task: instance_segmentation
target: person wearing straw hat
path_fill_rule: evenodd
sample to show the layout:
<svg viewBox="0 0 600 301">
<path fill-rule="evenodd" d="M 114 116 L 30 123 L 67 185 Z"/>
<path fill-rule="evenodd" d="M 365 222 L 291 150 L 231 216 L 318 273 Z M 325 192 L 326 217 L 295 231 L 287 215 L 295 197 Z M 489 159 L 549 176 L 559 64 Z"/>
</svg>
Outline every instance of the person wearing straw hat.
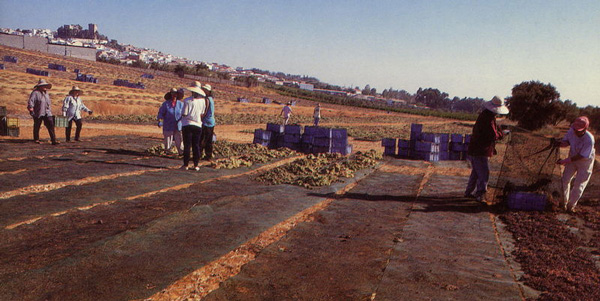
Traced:
<svg viewBox="0 0 600 301">
<path fill-rule="evenodd" d="M 472 134 L 467 153 L 472 169 L 465 192 L 465 197 L 475 197 L 477 201 L 486 203 L 485 197 L 489 178 L 489 158 L 497 153 L 495 146 L 496 141 L 503 138 L 503 134 L 496 122 L 496 116 L 509 114 L 509 110 L 506 106 L 504 100 L 498 96 L 494 96 L 491 100 L 483 103 L 483 110 L 479 115 L 472 130 Z"/>
<path fill-rule="evenodd" d="M 214 128 L 216 124 L 214 113 L 214 101 L 212 88 L 210 84 L 206 84 L 202 86 L 202 88 L 206 95 L 205 102 L 206 108 L 206 112 L 205 116 L 202 121 L 202 131 L 199 149 L 199 153 L 203 160 L 207 160 L 208 161 L 212 160 L 213 148 L 213 142 Z M 204 153 L 204 157 L 202 157 L 203 151 Z"/>
<path fill-rule="evenodd" d="M 29 97 L 27 108 L 34 120 L 33 135 L 34 142 L 40 144 L 39 133 L 42 122 L 47 129 L 53 145 L 58 145 L 59 143 L 56 138 L 55 133 L 53 116 L 51 110 L 51 101 L 47 90 L 52 89 L 52 84 L 48 83 L 44 79 L 40 79 L 37 85 L 35 85 L 32 92 Z"/>
<path fill-rule="evenodd" d="M 595 142 L 594 136 L 587 130 L 589 126 L 589 120 L 587 116 L 582 116 L 575 119 L 563 139 L 558 143 L 560 147 L 570 146 L 569 154 L 567 158 L 559 160 L 556 163 L 564 166 L 562 178 L 562 184 L 564 200 L 562 203 L 563 208 L 570 212 L 575 212 L 575 208 L 585 189 L 591 177 L 595 158 L 595 150 L 594 146 Z"/>
<path fill-rule="evenodd" d="M 181 124 L 183 106 L 183 102 L 177 99 L 181 99 L 182 91 L 181 92 L 175 88 L 171 88 L 171 90 L 164 95 L 164 101 L 159 109 L 157 116 L 158 126 L 163 128 L 163 144 L 165 151 L 169 151 L 174 143 L 175 146 L 179 155 L 183 155 L 182 140 L 182 122 Z"/>
<path fill-rule="evenodd" d="M 321 106 L 318 102 L 314 109 L 314 115 L 313 113 L 314 121 L 314 126 L 318 126 L 319 122 L 321 118 L 321 113 L 320 115 L 321 110 Z"/>
<path fill-rule="evenodd" d="M 80 96 L 83 93 L 78 86 L 73 86 L 69 93 L 63 101 L 63 106 L 62 108 L 63 116 L 67 117 L 68 124 L 65 131 L 66 142 L 70 142 L 72 123 L 75 122 L 76 126 L 76 130 L 74 140 L 76 141 L 80 141 L 80 135 L 82 128 L 82 120 L 81 111 L 86 111 L 90 116 L 93 112 L 85 106 Z"/>
<path fill-rule="evenodd" d="M 202 120 L 205 116 L 206 112 L 206 103 L 204 98 L 206 94 L 202 89 L 201 83 L 196 81 L 191 86 L 186 89 L 192 93 L 192 96 L 184 99 L 182 113 L 182 127 L 184 148 L 183 155 L 183 164 L 180 169 L 189 170 L 190 148 L 193 154 L 193 161 L 194 165 L 193 169 L 197 171 L 199 170 L 198 164 L 200 159 L 199 146 L 202 129 Z"/>
</svg>

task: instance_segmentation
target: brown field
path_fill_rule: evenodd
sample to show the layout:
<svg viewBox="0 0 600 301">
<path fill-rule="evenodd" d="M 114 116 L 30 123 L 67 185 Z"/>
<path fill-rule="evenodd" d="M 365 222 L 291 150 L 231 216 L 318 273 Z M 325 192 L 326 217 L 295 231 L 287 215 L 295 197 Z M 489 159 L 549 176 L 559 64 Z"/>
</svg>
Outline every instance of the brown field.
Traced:
<svg viewBox="0 0 600 301">
<path fill-rule="evenodd" d="M 365 168 L 328 186 L 306 188 L 294 185 L 260 183 L 260 176 L 307 156 L 294 154 L 243 167 L 220 170 L 205 162 L 199 173 L 179 170 L 180 159 L 146 152 L 161 143 L 162 131 L 153 124 L 85 120 L 81 143 L 64 143 L 64 129 L 57 129 L 60 146 L 32 143 L 32 122 L 26 111 L 27 96 L 40 77 L 25 73 L 26 68 L 46 69 L 48 62 L 66 65 L 68 72 L 49 70 L 54 114 L 60 111 L 60 102 L 74 84 L 84 90 L 83 101 L 97 115 L 155 115 L 166 91 L 173 87 L 184 87 L 195 79 L 157 72 L 154 79 L 141 79 L 141 74 L 152 71 L 49 55 L 0 46 L 0 55 L 18 56 L 19 64 L 5 63 L 6 70 L 0 70 L 0 104 L 22 121 L 20 138 L 0 137 L 0 261 L 0 300 L 433 300 L 522 300 L 528 298 L 597 300 L 599 296 L 600 180 L 598 166 L 576 214 L 566 214 L 553 205 L 545 213 L 509 212 L 500 204 L 481 204 L 462 196 L 471 169 L 465 161 L 428 162 L 385 158 L 372 168 Z M 322 104 L 323 125 L 348 128 L 354 151 L 382 150 L 380 137 L 408 138 L 410 123 L 423 123 L 425 132 L 470 133 L 472 122 L 426 117 L 334 105 Z M 250 144 L 255 129 L 266 125 L 253 120 L 276 120 L 282 105 L 257 103 L 265 96 L 283 103 L 292 100 L 262 88 L 246 88 L 214 83 L 216 115 L 227 115 L 232 121 L 214 128 L 219 140 Z M 292 122 L 309 125 L 315 103 L 301 99 L 294 108 Z M 74 67 L 101 80 L 99 84 L 75 82 Z M 118 78 L 146 84 L 145 90 L 113 86 L 112 81 Z M 492 163 L 492 177 L 497 177 L 506 145 L 500 144 Z M 234 160 L 248 154 L 241 153 L 217 159 Z M 236 97 L 248 97 L 253 103 L 237 103 Z M 49 138 L 44 127 L 39 133 L 43 141 Z M 327 165 L 327 170 L 336 170 L 338 162 Z"/>
</svg>

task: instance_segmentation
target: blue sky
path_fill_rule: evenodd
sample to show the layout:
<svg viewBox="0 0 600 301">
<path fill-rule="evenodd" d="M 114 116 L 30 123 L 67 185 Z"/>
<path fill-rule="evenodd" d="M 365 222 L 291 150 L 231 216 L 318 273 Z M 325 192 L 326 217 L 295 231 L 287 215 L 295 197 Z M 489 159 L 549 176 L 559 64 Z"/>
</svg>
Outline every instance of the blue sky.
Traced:
<svg viewBox="0 0 600 301">
<path fill-rule="evenodd" d="M 97 24 L 101 33 L 120 42 L 151 48 L 187 58 L 230 65 L 311 76 L 332 84 L 363 87 L 369 84 L 380 92 L 387 88 L 404 89 L 413 94 L 419 87 L 436 88 L 453 96 L 490 98 L 495 95 L 509 96 L 513 86 L 524 81 L 536 80 L 556 86 L 563 100 L 570 99 L 581 107 L 588 105 L 600 106 L 600 1 L 525 1 L 332 1 L 255 1 L 52 1 L 0 0 L 0 26 L 16 29 L 47 28 L 55 30 L 65 24 Z"/>
</svg>

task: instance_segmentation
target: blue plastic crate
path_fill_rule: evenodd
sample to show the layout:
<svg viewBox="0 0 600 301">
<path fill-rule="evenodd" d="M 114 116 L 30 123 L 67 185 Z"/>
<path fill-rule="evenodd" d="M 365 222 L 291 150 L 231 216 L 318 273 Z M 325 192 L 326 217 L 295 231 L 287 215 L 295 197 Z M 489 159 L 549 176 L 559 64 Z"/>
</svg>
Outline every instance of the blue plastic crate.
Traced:
<svg viewBox="0 0 600 301">
<path fill-rule="evenodd" d="M 350 154 L 352 151 L 352 145 L 348 145 L 344 147 L 332 147 L 331 150 L 332 153 L 339 153 L 345 156 Z"/>
<path fill-rule="evenodd" d="M 389 156 L 395 156 L 396 154 L 396 150 L 395 146 L 388 146 L 384 147 L 384 155 Z"/>
<path fill-rule="evenodd" d="M 324 137 L 331 138 L 332 136 L 332 129 L 330 128 L 321 127 L 317 127 L 315 130 L 314 136 L 317 137 Z"/>
<path fill-rule="evenodd" d="M 507 202 L 508 208 L 513 210 L 534 211 L 544 211 L 547 205 L 547 200 L 546 195 L 536 193 L 522 192 L 510 192 L 507 198 Z"/>
<path fill-rule="evenodd" d="M 284 143 L 300 143 L 301 141 L 301 135 L 299 134 L 290 134 L 286 133 L 284 136 Z"/>
<path fill-rule="evenodd" d="M 266 129 L 274 133 L 284 133 L 284 129 L 285 129 L 283 125 L 279 124 L 269 123 L 267 123 L 267 125 Z"/>
<path fill-rule="evenodd" d="M 347 130 L 343 128 L 333 128 L 331 131 L 332 138 L 335 139 L 339 139 L 337 140 L 343 139 L 347 140 L 348 135 L 347 134 Z"/>
<path fill-rule="evenodd" d="M 381 145 L 385 147 L 386 146 L 391 146 L 396 145 L 396 139 L 394 138 L 383 138 L 382 141 Z"/>
<path fill-rule="evenodd" d="M 408 149 L 404 149 L 400 148 L 402 149 L 398 149 L 398 153 L 397 153 L 400 158 L 406 159 L 410 158 L 410 150 Z"/>
<path fill-rule="evenodd" d="M 297 125 L 285 125 L 284 128 L 284 132 L 287 134 L 301 134 L 301 126 Z"/>
<path fill-rule="evenodd" d="M 472 135 L 468 134 L 466 135 L 465 136 L 464 143 L 468 143 L 466 144 L 470 143 Z"/>
<path fill-rule="evenodd" d="M 254 138 L 253 143 L 255 144 L 259 144 L 263 146 L 268 147 L 270 143 L 270 141 L 268 140 L 263 140 L 258 138 Z"/>
<path fill-rule="evenodd" d="M 410 136 L 410 140 L 413 141 L 421 140 L 421 132 L 415 132 L 411 131 Z"/>
<path fill-rule="evenodd" d="M 264 130 L 260 129 L 256 129 L 254 135 L 255 138 L 258 138 L 264 140 L 270 140 L 271 138 L 271 132 L 269 131 Z"/>
<path fill-rule="evenodd" d="M 464 142 L 464 138 L 462 134 L 452 134 L 451 136 L 451 140 L 449 140 L 453 143 L 462 143 Z"/>
<path fill-rule="evenodd" d="M 431 133 L 421 133 L 421 140 L 422 140 L 426 142 L 430 142 L 434 143 L 439 144 L 441 143 L 441 139 L 439 134 Z"/>
<path fill-rule="evenodd" d="M 313 144 L 314 146 L 325 147 L 331 147 L 331 138 L 323 137 L 315 137 L 313 140 Z"/>
<path fill-rule="evenodd" d="M 442 161 L 446 161 L 450 159 L 450 156 L 448 151 L 440 151 L 439 156 L 439 160 Z"/>
<path fill-rule="evenodd" d="M 411 123 L 411 133 L 413 132 L 417 133 L 421 133 L 423 128 L 423 125 L 421 124 L 417 124 L 413 123 L 412 125 Z"/>
<path fill-rule="evenodd" d="M 410 141 L 411 140 L 399 139 L 397 145 L 399 149 L 410 149 L 411 146 Z"/>
<path fill-rule="evenodd" d="M 419 152 L 428 152 L 437 153 L 441 150 L 439 148 L 439 144 L 438 144 L 431 142 L 420 141 L 416 141 L 414 149 Z"/>
<path fill-rule="evenodd" d="M 304 134 L 308 135 L 313 136 L 316 134 L 317 130 L 320 127 L 312 126 L 305 126 L 304 129 Z"/>
<path fill-rule="evenodd" d="M 446 133 L 442 133 L 438 134 L 440 137 L 441 143 L 448 143 L 450 140 L 450 134 Z"/>
<path fill-rule="evenodd" d="M 321 153 L 330 153 L 331 151 L 331 147 L 325 146 L 317 146 L 313 145 L 312 150 L 312 151 L 314 154 Z"/>
<path fill-rule="evenodd" d="M 456 152 L 461 152 L 466 151 L 465 145 L 463 143 L 455 142 L 451 142 L 450 145 L 450 150 Z"/>
<path fill-rule="evenodd" d="M 303 134 L 302 134 L 301 138 L 301 142 L 303 143 L 312 144 L 314 140 L 314 137 L 310 135 L 308 135 L 305 133 Z"/>
<path fill-rule="evenodd" d="M 449 150 L 449 143 L 447 142 L 442 142 L 442 144 L 441 142 L 439 146 L 440 148 L 440 152 L 448 152 Z"/>
</svg>

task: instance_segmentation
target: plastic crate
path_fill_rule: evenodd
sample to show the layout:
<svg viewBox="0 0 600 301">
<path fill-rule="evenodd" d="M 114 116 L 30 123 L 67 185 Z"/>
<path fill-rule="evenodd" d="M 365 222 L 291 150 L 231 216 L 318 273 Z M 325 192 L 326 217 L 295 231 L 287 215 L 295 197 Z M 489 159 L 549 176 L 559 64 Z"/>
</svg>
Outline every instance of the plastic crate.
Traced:
<svg viewBox="0 0 600 301">
<path fill-rule="evenodd" d="M 261 129 L 256 129 L 254 133 L 254 138 L 257 138 L 263 140 L 270 140 L 271 136 L 271 132 L 270 131 L 266 131 Z"/>
<path fill-rule="evenodd" d="M 54 116 L 54 123 L 55 127 L 58 127 L 65 128 L 68 126 L 68 122 L 67 117 L 61 116 Z"/>
<path fill-rule="evenodd" d="M 465 144 L 457 142 L 451 142 L 450 145 L 450 150 L 456 152 L 463 152 L 467 150 L 467 149 L 465 146 Z"/>
<path fill-rule="evenodd" d="M 384 155 L 389 156 L 395 156 L 396 154 L 396 150 L 395 146 L 385 146 L 384 149 Z"/>
<path fill-rule="evenodd" d="M 284 132 L 287 134 L 301 134 L 301 126 L 297 125 L 285 125 L 284 128 Z"/>
<path fill-rule="evenodd" d="M 274 133 L 283 133 L 284 131 L 284 126 L 280 124 L 271 123 L 267 123 L 267 131 L 270 131 Z"/>
<path fill-rule="evenodd" d="M 383 138 L 382 141 L 381 146 L 391 146 L 396 145 L 396 139 L 394 138 Z"/>
<path fill-rule="evenodd" d="M 300 143 L 301 141 L 301 135 L 299 134 L 290 134 L 286 133 L 283 138 L 285 143 Z"/>
<path fill-rule="evenodd" d="M 410 142 L 410 140 L 400 139 L 398 139 L 398 141 L 397 145 L 399 149 L 409 149 L 411 145 Z"/>
<path fill-rule="evenodd" d="M 464 138 L 462 134 L 452 134 L 451 137 L 451 142 L 456 143 L 462 143 L 464 142 Z"/>
<path fill-rule="evenodd" d="M 421 133 L 421 140 L 422 140 L 426 142 L 430 142 L 438 144 L 441 143 L 441 138 L 439 134 L 431 133 Z"/>
<path fill-rule="evenodd" d="M 400 148 L 402 149 L 398 149 L 398 157 L 405 159 L 411 158 L 410 157 L 410 150 L 408 149 L 404 149 Z"/>
<path fill-rule="evenodd" d="M 326 137 L 315 137 L 313 141 L 313 145 L 315 146 L 322 147 L 331 147 L 331 139 Z"/>
<path fill-rule="evenodd" d="M 18 127 L 8 127 L 7 130 L 7 136 L 14 137 L 19 137 L 20 133 L 20 128 Z"/>
<path fill-rule="evenodd" d="M 415 132 L 416 133 L 421 133 L 423 128 L 423 125 L 421 124 L 413 124 L 415 123 L 411 124 L 411 133 Z"/>
<path fill-rule="evenodd" d="M 0 106 L 0 117 L 5 116 L 7 115 L 7 111 L 5 106 Z"/>
<path fill-rule="evenodd" d="M 9 127 L 18 127 L 20 126 L 19 121 L 19 119 L 15 117 L 6 117 L 6 126 Z"/>
<path fill-rule="evenodd" d="M 436 153 L 440 151 L 439 144 L 437 144 L 432 142 L 428 142 L 416 141 L 415 146 L 415 150 L 421 152 L 427 152 Z"/>
<path fill-rule="evenodd" d="M 513 210 L 534 211 L 541 211 L 545 210 L 547 204 L 547 200 L 546 195 L 534 193 L 522 192 L 511 192 L 507 197 L 507 202 L 508 208 Z"/>
</svg>

